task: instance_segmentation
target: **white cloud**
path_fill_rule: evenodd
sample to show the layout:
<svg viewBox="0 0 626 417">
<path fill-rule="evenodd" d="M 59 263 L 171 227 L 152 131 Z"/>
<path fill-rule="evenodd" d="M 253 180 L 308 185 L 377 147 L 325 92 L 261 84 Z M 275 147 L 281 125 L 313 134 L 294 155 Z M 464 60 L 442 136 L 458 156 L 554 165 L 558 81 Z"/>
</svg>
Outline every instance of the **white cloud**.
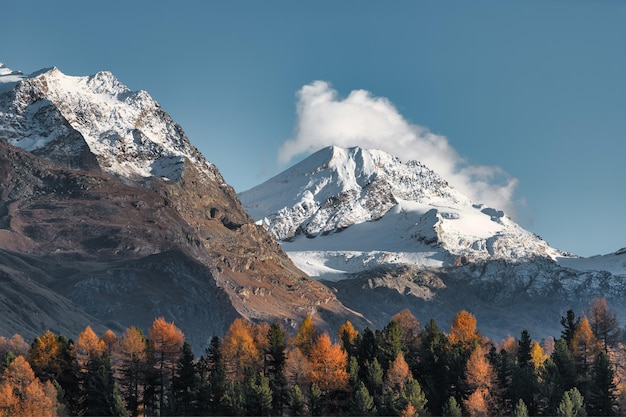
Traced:
<svg viewBox="0 0 626 417">
<path fill-rule="evenodd" d="M 298 93 L 297 114 L 297 121 L 293 139 L 284 142 L 279 152 L 279 162 L 287 164 L 296 156 L 310 154 L 324 147 L 333 145 L 343 147 L 357 146 L 382 150 L 399 157 L 402 161 L 418 160 L 436 172 L 456 188 L 478 203 L 483 203 L 495 208 L 502 209 L 510 214 L 514 214 L 513 194 L 518 181 L 510 176 L 499 167 L 469 165 L 456 151 L 444 136 L 434 134 L 424 127 L 408 122 L 388 99 L 374 96 L 366 90 L 353 90 L 345 99 L 341 99 L 328 82 L 316 81 L 301 88 Z"/>
</svg>

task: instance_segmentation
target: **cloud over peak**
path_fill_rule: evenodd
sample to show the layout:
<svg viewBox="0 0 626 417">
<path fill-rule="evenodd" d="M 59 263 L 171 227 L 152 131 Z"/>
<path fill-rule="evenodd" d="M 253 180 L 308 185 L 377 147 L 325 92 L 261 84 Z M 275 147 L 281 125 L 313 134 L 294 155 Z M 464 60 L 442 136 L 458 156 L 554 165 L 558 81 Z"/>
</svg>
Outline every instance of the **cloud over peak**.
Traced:
<svg viewBox="0 0 626 417">
<path fill-rule="evenodd" d="M 297 94 L 297 119 L 293 138 L 284 142 L 279 151 L 279 162 L 286 165 L 296 156 L 310 154 L 324 147 L 333 145 L 343 147 L 359 146 L 365 148 L 380 149 L 398 157 L 403 161 L 418 160 L 436 172 L 453 186 L 476 202 L 485 204 L 514 214 L 513 194 L 518 181 L 499 167 L 469 165 L 450 144 L 446 137 L 432 133 L 427 128 L 411 123 L 404 118 L 387 98 L 377 97 L 365 90 L 354 90 L 346 97 L 342 99 L 329 83 L 324 81 L 316 81 L 302 87 Z"/>
</svg>

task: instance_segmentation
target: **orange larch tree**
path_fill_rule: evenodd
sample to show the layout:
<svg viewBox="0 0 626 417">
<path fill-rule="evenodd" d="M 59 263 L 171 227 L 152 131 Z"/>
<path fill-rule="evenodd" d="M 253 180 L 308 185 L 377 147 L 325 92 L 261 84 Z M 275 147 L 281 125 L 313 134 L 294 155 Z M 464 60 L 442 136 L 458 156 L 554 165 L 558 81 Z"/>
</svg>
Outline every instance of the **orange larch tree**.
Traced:
<svg viewBox="0 0 626 417">
<path fill-rule="evenodd" d="M 489 416 L 488 395 L 489 397 L 488 390 L 478 389 L 471 394 L 468 398 L 463 401 L 464 406 L 468 415 L 472 417 L 485 417 Z"/>
<path fill-rule="evenodd" d="M 108 329 L 101 337 L 100 340 L 104 343 L 106 351 L 107 351 L 110 357 L 112 357 L 116 351 L 118 347 L 118 339 L 116 334 L 112 330 Z"/>
<path fill-rule="evenodd" d="M 465 403 L 464 403 L 470 415 L 484 415 L 493 403 L 492 398 L 493 398 L 492 391 L 496 383 L 496 374 L 492 366 L 485 355 L 482 347 L 479 344 L 472 352 L 467 362 L 465 376 L 465 378 L 470 394 Z"/>
<path fill-rule="evenodd" d="M 587 386 L 591 378 L 591 372 L 594 361 L 601 349 L 600 343 L 593 333 L 588 320 L 584 315 L 572 338 L 572 348 L 574 360 L 576 365 L 579 384 L 583 396 L 587 396 Z"/>
<path fill-rule="evenodd" d="M 409 367 L 405 359 L 403 353 L 399 353 L 391 364 L 386 374 L 385 379 L 385 385 L 393 390 L 397 392 L 403 392 L 407 381 L 412 377 Z"/>
<path fill-rule="evenodd" d="M 450 326 L 450 333 L 448 337 L 451 343 L 454 344 L 460 343 L 465 347 L 469 349 L 477 342 L 480 340 L 480 336 L 477 331 L 476 324 L 477 326 L 477 321 L 474 315 L 464 310 L 462 310 L 456 314 Z"/>
<path fill-rule="evenodd" d="M 592 301 L 589 313 L 589 323 L 593 333 L 602 344 L 604 349 L 608 354 L 608 347 L 616 341 L 616 336 L 619 330 L 619 322 L 617 318 L 616 313 L 610 310 L 604 297 L 600 298 L 596 298 Z"/>
<path fill-rule="evenodd" d="M 256 330 L 254 325 L 245 319 L 239 318 L 232 323 L 223 339 L 222 348 L 222 354 L 226 369 L 226 376 L 231 380 L 242 380 L 244 376 L 244 370 L 248 367 L 252 367 L 257 371 L 262 371 L 262 353 L 255 339 L 260 337 Z"/>
<path fill-rule="evenodd" d="M 285 364 L 285 375 L 288 381 L 289 385 L 294 386 L 304 387 L 308 379 L 310 372 L 310 366 L 309 359 L 301 352 L 299 348 L 295 347 L 287 352 Z"/>
<path fill-rule="evenodd" d="M 85 372 L 87 368 L 87 365 L 90 360 L 102 355 L 105 349 L 105 343 L 101 341 L 91 327 L 87 326 L 84 331 L 79 334 L 74 349 L 75 359 L 81 372 Z"/>
<path fill-rule="evenodd" d="M 0 415 L 27 417 L 56 417 L 61 407 L 57 399 L 57 392 L 50 382 L 42 383 L 35 375 L 28 361 L 23 356 L 19 356 L 4 370 L 0 387 Z"/>
<path fill-rule="evenodd" d="M 394 321 L 398 323 L 399 326 L 402 331 L 405 344 L 409 344 L 412 343 L 413 339 L 417 338 L 419 334 L 421 325 L 419 320 L 413 315 L 409 309 L 405 309 L 393 315 L 390 321 Z"/>
<path fill-rule="evenodd" d="M 481 346 L 477 346 L 471 354 L 467 362 L 465 378 L 469 388 L 472 390 L 483 389 L 491 389 L 494 384 L 496 377 L 495 373 L 488 359 L 487 359 Z"/>
<path fill-rule="evenodd" d="M 149 331 L 150 338 L 154 346 L 156 357 L 156 368 L 158 369 L 160 381 L 160 393 L 159 397 L 160 405 L 160 410 L 164 410 L 165 403 L 172 398 L 172 382 L 176 368 L 176 364 L 182 353 L 182 348 L 184 341 L 184 333 L 172 323 L 167 322 L 162 316 L 154 320 L 153 324 Z"/>
<path fill-rule="evenodd" d="M 133 326 L 127 329 L 121 337 L 119 343 L 119 349 L 114 353 L 115 361 L 115 371 L 118 377 L 121 393 L 132 415 L 136 415 L 139 405 L 139 401 L 141 389 L 142 374 L 146 366 L 146 339 L 142 332 L 138 328 Z"/>
<path fill-rule="evenodd" d="M 327 392 L 335 390 L 341 390 L 346 388 L 349 377 L 347 370 L 347 353 L 338 345 L 331 342 L 330 337 L 328 333 L 324 333 L 318 337 L 316 342 L 311 349 L 310 362 L 310 370 L 309 379 L 312 384 L 316 384 L 323 392 Z"/>
</svg>

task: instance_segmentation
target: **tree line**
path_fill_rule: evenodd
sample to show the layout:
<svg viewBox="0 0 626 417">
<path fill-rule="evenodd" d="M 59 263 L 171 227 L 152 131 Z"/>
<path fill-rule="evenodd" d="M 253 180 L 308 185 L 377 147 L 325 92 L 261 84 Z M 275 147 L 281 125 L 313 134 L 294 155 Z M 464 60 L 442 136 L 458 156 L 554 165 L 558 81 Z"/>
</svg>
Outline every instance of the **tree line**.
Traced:
<svg viewBox="0 0 626 417">
<path fill-rule="evenodd" d="M 234 321 L 224 336 L 212 338 L 203 355 L 196 358 L 182 331 L 162 318 L 156 318 L 147 334 L 132 326 L 119 336 L 110 330 L 99 336 L 88 326 L 74 341 L 48 331 L 27 344 L 19 335 L 0 337 L 0 416 L 85 416 L 284 415 L 485 416 L 489 415 L 612 416 L 624 411 L 619 377 L 624 367 L 624 353 L 618 320 L 602 298 L 593 300 L 586 314 L 578 318 L 571 309 L 561 318 L 562 334 L 556 339 L 534 341 L 527 330 L 497 343 L 480 334 L 475 316 L 466 311 L 457 312 L 446 333 L 432 319 L 423 326 L 408 310 L 397 313 L 383 329 L 357 331 L 348 320 L 332 335 L 319 331 L 309 315 L 290 333 L 279 323 L 253 323 L 241 318 Z"/>
</svg>

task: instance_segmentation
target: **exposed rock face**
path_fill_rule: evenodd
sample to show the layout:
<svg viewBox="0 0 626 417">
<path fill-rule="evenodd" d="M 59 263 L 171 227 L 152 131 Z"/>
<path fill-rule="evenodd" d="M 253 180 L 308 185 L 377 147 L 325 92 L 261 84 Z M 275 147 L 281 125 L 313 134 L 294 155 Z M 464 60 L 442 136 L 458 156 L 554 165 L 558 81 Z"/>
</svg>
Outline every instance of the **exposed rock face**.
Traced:
<svg viewBox="0 0 626 417">
<path fill-rule="evenodd" d="M 16 299 L 0 326 L 0 333 L 34 336 L 48 329 L 74 336 L 88 324 L 103 331 L 106 326 L 118 331 L 133 324 L 147 329 L 156 317 L 163 316 L 181 328 L 196 349 L 201 350 L 212 336 L 222 334 L 236 316 L 243 316 L 253 320 L 282 321 L 289 327 L 311 314 L 320 326 L 333 328 L 347 317 L 358 323 L 363 320 L 340 303 L 331 291 L 296 268 L 272 237 L 245 213 L 231 186 L 226 184 L 216 167 L 191 146 L 183 131 L 145 92 L 131 92 L 108 72 L 91 77 L 67 77 L 55 69 L 21 79 L 0 91 L 0 278 L 11 284 L 0 289 L 0 297 Z"/>
<path fill-rule="evenodd" d="M 562 329 L 559 320 L 569 308 L 579 315 L 588 310 L 591 300 L 595 297 L 604 297 L 622 323 L 626 315 L 626 306 L 623 301 L 626 283 L 605 271 L 593 271 L 581 272 L 564 268 L 545 258 L 525 262 L 513 263 L 502 260 L 473 263 L 458 267 L 426 269 L 413 265 L 395 264 L 347 275 L 341 281 L 324 281 L 347 307 L 365 313 L 377 329 L 386 325 L 394 314 L 403 309 L 408 309 L 424 323 L 433 317 L 444 330 L 458 311 L 465 310 L 472 312 L 477 318 L 480 331 L 497 342 L 508 335 L 518 337 L 522 330 L 529 330 L 536 341 L 549 336 L 558 337 Z"/>
</svg>

